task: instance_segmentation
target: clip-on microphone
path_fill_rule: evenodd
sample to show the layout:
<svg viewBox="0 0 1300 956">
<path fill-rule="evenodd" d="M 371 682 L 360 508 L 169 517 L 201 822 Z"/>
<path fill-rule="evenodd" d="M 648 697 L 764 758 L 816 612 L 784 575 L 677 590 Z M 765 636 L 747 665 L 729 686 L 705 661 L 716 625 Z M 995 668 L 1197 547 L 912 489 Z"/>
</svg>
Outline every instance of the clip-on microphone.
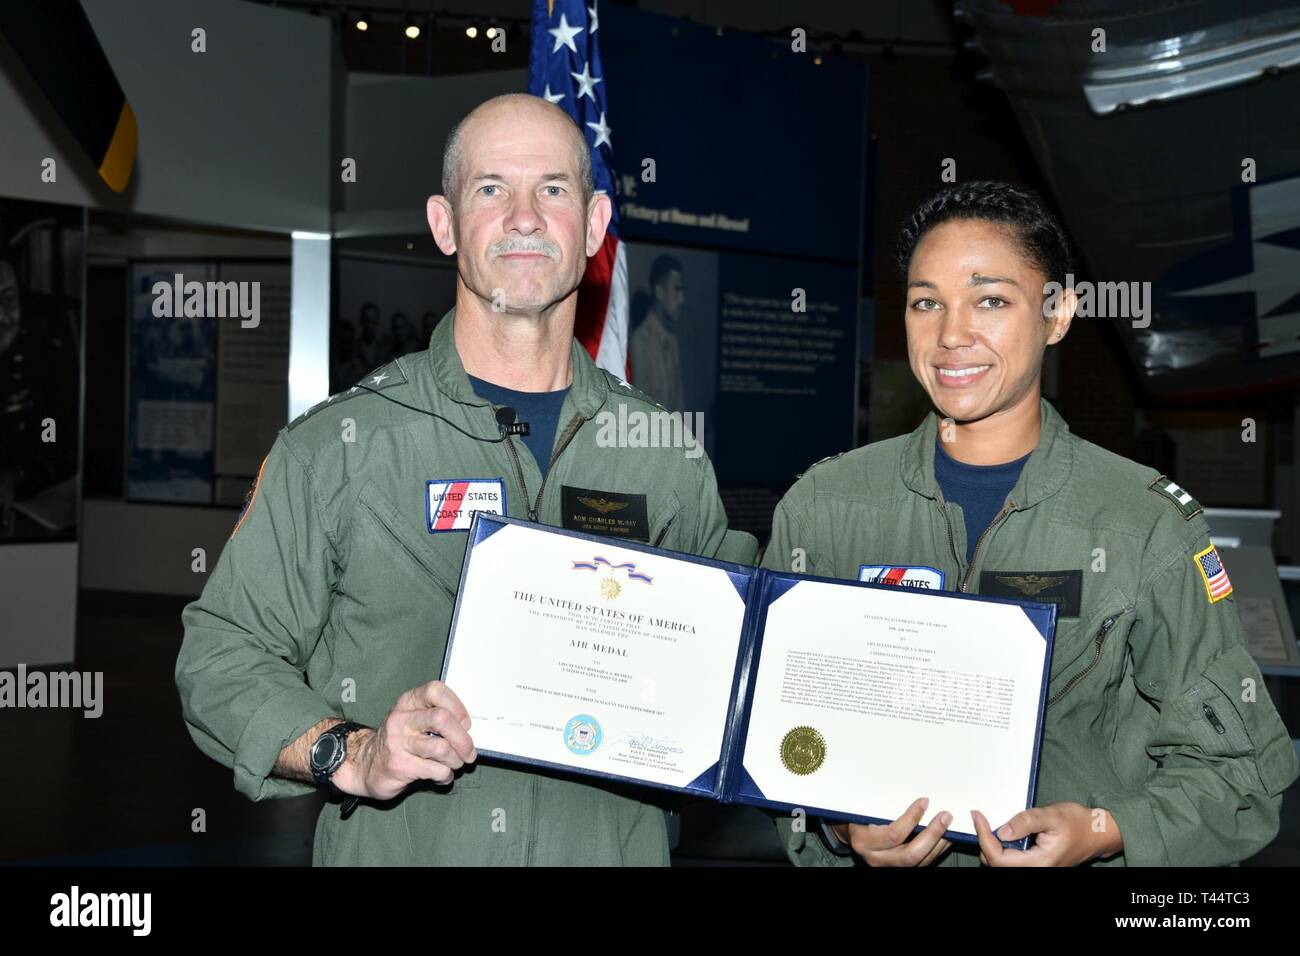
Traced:
<svg viewBox="0 0 1300 956">
<path fill-rule="evenodd" d="M 503 436 L 513 435 L 526 436 L 530 435 L 530 427 L 528 422 L 515 422 L 516 410 L 509 406 L 504 406 L 496 410 L 495 415 Z"/>
</svg>

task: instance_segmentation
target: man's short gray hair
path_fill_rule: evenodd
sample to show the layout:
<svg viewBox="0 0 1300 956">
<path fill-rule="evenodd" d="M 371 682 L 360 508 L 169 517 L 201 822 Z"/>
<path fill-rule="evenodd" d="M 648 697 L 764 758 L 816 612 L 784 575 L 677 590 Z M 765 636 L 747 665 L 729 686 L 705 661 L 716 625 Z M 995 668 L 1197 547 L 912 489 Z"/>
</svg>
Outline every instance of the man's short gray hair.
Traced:
<svg viewBox="0 0 1300 956">
<path fill-rule="evenodd" d="M 492 100 L 478 106 L 458 122 L 449 133 L 444 147 L 441 186 L 443 194 L 451 204 L 455 204 L 461 183 L 463 156 L 461 133 L 466 122 L 480 109 Z M 507 94 L 493 99 L 505 99 L 526 98 L 536 103 L 545 104 L 567 119 L 577 134 L 576 141 L 582 145 L 577 151 L 579 184 L 583 191 L 584 203 L 590 200 L 594 190 L 590 151 L 587 146 L 586 138 L 581 129 L 570 114 L 540 98 L 525 94 Z"/>
</svg>

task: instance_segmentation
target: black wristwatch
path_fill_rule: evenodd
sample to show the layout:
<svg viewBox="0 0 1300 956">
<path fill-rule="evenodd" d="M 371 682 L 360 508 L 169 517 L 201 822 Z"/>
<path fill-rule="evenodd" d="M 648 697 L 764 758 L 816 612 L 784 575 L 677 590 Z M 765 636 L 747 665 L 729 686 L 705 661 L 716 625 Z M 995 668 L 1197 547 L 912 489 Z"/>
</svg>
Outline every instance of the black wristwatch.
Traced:
<svg viewBox="0 0 1300 956">
<path fill-rule="evenodd" d="M 309 762 L 314 781 L 319 787 L 326 787 L 337 793 L 343 793 L 333 783 L 332 776 L 345 761 L 347 753 L 347 736 L 353 731 L 365 729 L 364 725 L 351 721 L 345 721 L 326 730 L 311 746 Z M 347 814 L 357 802 L 358 797 L 345 794 L 343 812 Z"/>
</svg>

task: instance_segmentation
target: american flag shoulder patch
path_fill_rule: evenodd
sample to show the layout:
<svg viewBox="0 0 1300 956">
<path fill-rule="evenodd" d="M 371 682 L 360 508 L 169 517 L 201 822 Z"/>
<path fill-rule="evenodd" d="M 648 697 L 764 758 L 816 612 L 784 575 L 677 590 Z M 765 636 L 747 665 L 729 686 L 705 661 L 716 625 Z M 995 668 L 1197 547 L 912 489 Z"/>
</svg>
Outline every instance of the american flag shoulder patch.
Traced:
<svg viewBox="0 0 1300 956">
<path fill-rule="evenodd" d="M 1225 568 L 1215 546 L 1212 545 L 1194 555 L 1193 560 L 1203 581 L 1209 601 L 1212 604 L 1230 595 L 1233 589 Z"/>
<path fill-rule="evenodd" d="M 1149 484 L 1148 488 L 1175 505 L 1183 516 L 1184 520 L 1188 520 L 1202 513 L 1203 507 L 1199 502 L 1180 486 L 1165 475 L 1161 475 Z"/>
</svg>

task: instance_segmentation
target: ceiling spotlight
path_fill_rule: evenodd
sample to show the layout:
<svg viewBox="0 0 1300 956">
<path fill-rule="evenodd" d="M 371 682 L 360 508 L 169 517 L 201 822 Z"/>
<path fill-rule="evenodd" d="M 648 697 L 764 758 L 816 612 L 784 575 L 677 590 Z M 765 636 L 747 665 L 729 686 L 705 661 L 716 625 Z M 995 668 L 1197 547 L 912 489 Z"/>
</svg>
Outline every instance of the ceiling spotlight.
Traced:
<svg viewBox="0 0 1300 956">
<path fill-rule="evenodd" d="M 472 24 L 466 28 L 466 36 L 472 39 L 476 37 L 478 33 L 478 29 L 476 25 Z"/>
<path fill-rule="evenodd" d="M 496 36 L 498 32 L 498 28 L 494 26 L 490 26 L 485 30 L 485 35 L 488 39 L 492 39 Z"/>
<path fill-rule="evenodd" d="M 355 28 L 359 31 L 364 32 L 368 29 L 368 22 L 364 19 L 358 19 L 355 24 Z"/>
<path fill-rule="evenodd" d="M 405 35 L 412 40 L 418 38 L 420 34 L 420 30 L 418 26 L 412 23 L 405 28 Z"/>
</svg>

